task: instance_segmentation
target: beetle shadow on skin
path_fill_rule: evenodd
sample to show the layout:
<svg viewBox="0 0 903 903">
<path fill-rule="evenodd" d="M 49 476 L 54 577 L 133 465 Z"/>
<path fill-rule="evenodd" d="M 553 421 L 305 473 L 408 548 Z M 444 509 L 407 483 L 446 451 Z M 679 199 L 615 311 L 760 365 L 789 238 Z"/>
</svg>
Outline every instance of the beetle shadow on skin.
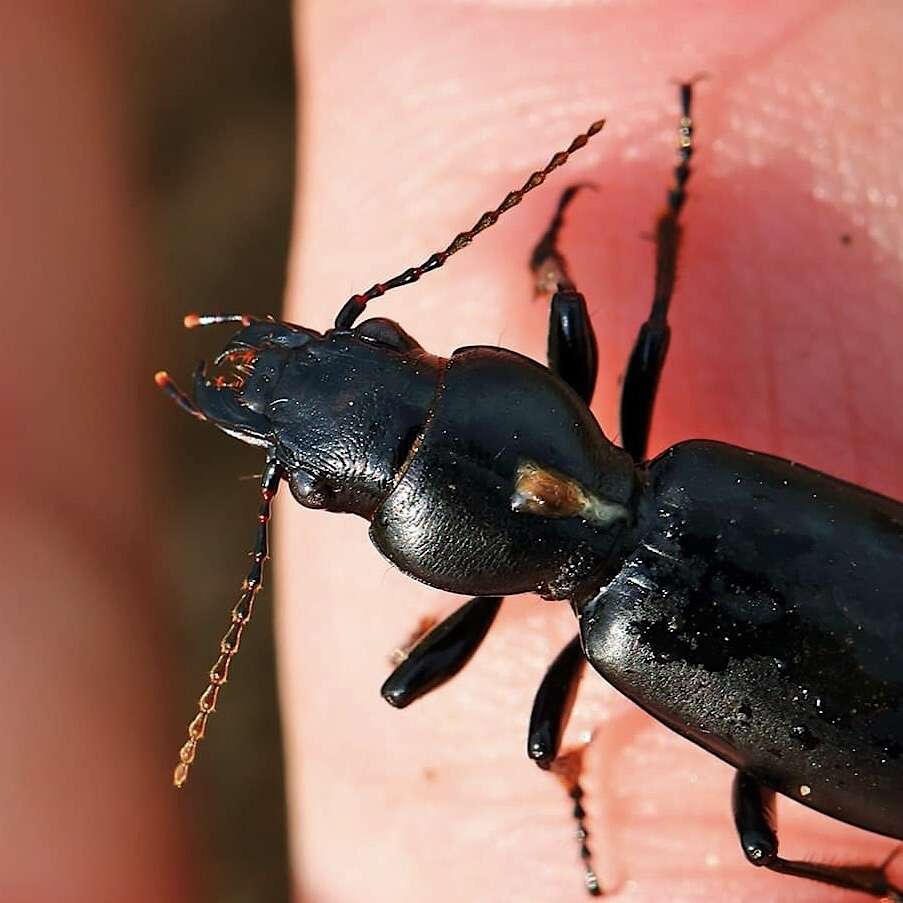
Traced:
<svg viewBox="0 0 903 903">
<path fill-rule="evenodd" d="M 682 218 L 684 237 L 671 315 L 672 339 L 653 418 L 651 455 L 688 438 L 711 438 L 782 456 L 897 498 L 903 497 L 903 406 L 891 402 L 903 394 L 903 370 L 897 360 L 903 336 L 901 269 L 886 211 L 876 207 L 849 209 L 815 196 L 816 174 L 796 156 L 779 157 L 767 165 L 714 176 L 710 137 L 702 128 Z M 639 326 L 648 313 L 654 275 L 654 247 L 649 238 L 669 184 L 671 159 L 664 155 L 634 163 L 605 156 L 599 166 L 580 175 L 599 184 L 599 192 L 585 192 L 568 212 L 561 245 L 579 290 L 586 296 L 599 344 L 600 370 L 593 407 L 607 436 L 616 442 L 621 379 Z M 679 778 L 690 772 L 712 776 L 719 789 L 692 816 L 707 819 L 716 806 L 714 828 L 698 839 L 689 831 L 687 844 L 701 859 L 711 849 L 742 876 L 748 871 L 730 824 L 729 779 L 719 780 L 725 765 L 661 727 L 652 728 L 638 709 L 626 702 L 598 732 L 587 762 L 589 793 L 601 801 L 591 806 L 591 832 L 607 849 L 598 864 L 619 882 L 634 873 L 636 822 L 626 838 L 611 821 L 619 815 L 630 821 L 631 804 L 649 797 L 649 791 L 613 787 L 619 773 L 627 783 L 646 785 L 623 756 L 634 739 L 645 751 L 647 730 L 678 757 L 668 798 L 677 794 L 685 808 L 690 790 Z M 830 825 L 837 825 L 848 845 L 869 852 L 869 835 L 782 800 L 780 804 L 781 833 L 787 852 L 830 858 L 838 849 Z M 544 348 L 548 317 L 546 305 L 532 305 L 526 335 L 531 348 Z M 531 234 L 541 235 L 559 191 L 550 192 L 541 212 L 534 213 Z M 573 714 L 582 721 L 581 707 L 598 704 L 598 692 L 587 693 L 587 683 L 598 678 L 588 671 Z"/>
</svg>

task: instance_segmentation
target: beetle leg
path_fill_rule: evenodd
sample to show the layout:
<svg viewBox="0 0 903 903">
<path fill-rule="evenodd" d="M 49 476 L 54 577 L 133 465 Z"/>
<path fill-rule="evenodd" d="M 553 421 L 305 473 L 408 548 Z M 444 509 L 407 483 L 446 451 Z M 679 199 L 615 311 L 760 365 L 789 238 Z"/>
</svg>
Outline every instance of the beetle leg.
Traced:
<svg viewBox="0 0 903 903">
<path fill-rule="evenodd" d="M 561 738 L 572 708 L 578 684 L 584 669 L 585 659 L 578 634 L 565 645 L 545 674 L 535 697 L 531 714 L 527 747 L 528 755 L 541 768 L 552 771 L 562 780 L 573 803 L 573 815 L 577 825 L 576 834 L 585 871 L 584 876 L 585 887 L 592 896 L 601 894 L 600 884 L 592 863 L 592 853 L 588 844 L 589 833 L 585 821 L 586 813 L 582 804 L 584 793 L 580 783 L 583 756 L 587 744 L 559 756 Z"/>
<path fill-rule="evenodd" d="M 579 635 L 576 635 L 560 652 L 546 673 L 535 696 L 530 719 L 527 748 L 529 757 L 541 768 L 548 769 L 558 754 L 564 727 L 570 714 L 585 661 Z"/>
<path fill-rule="evenodd" d="M 640 328 L 630 357 L 623 384 L 620 415 L 621 439 L 623 447 L 637 461 L 645 460 L 654 403 L 670 340 L 670 330 L 667 317 L 675 282 L 682 228 L 679 222 L 679 214 L 686 199 L 685 185 L 691 173 L 690 162 L 693 152 L 693 122 L 691 118 L 693 82 L 680 85 L 682 113 L 678 129 L 678 163 L 674 171 L 675 183 L 668 193 L 665 210 L 659 216 L 655 231 L 656 259 L 654 293 L 649 317 Z"/>
<path fill-rule="evenodd" d="M 532 252 L 530 266 L 537 278 L 537 291 L 555 291 L 551 299 L 547 357 L 549 367 L 589 404 L 597 378 L 598 362 L 596 338 L 583 296 L 576 290 L 567 272 L 566 261 L 558 249 L 558 240 L 565 210 L 583 185 L 573 185 L 564 191 L 550 225 Z M 580 639 L 578 634 L 564 647 L 548 670 L 535 697 L 530 723 L 528 742 L 528 754 L 540 767 L 548 769 L 557 755 L 563 730 L 569 716 L 584 661 Z"/>
<path fill-rule="evenodd" d="M 574 290 L 559 290 L 551 298 L 547 355 L 549 367 L 575 390 L 588 405 L 596 384 L 598 360 L 596 339 L 583 295 Z"/>
<path fill-rule="evenodd" d="M 569 187 L 563 192 L 550 225 L 534 248 L 530 260 L 530 267 L 536 278 L 535 288 L 537 295 L 551 296 L 547 355 L 549 368 L 568 383 L 588 405 L 592 396 L 597 376 L 597 347 L 594 333 L 583 296 L 576 289 L 568 272 L 566 260 L 557 246 L 564 212 L 580 189 L 593 186 L 581 183 Z"/>
<path fill-rule="evenodd" d="M 890 860 L 880 865 L 832 865 L 784 859 L 778 856 L 778 840 L 775 825 L 774 802 L 775 792 L 763 786 L 747 773 L 738 771 L 733 782 L 732 801 L 734 820 L 744 854 L 750 863 L 786 875 L 805 878 L 838 887 L 869 894 L 877 898 L 889 898 L 899 903 L 903 900 L 903 890 L 892 885 L 887 877 L 886 868 Z"/>
<path fill-rule="evenodd" d="M 529 264 L 536 278 L 537 295 L 551 294 L 547 355 L 548 367 L 568 384 L 589 405 L 597 380 L 598 364 L 597 342 L 584 297 L 577 290 L 568 272 L 566 260 L 557 246 L 564 212 L 581 188 L 595 186 L 575 185 L 566 189 L 560 199 L 551 223 L 533 250 Z M 584 869 L 584 887 L 591 896 L 602 895 L 600 883 L 592 862 L 592 853 L 589 847 L 580 777 L 586 745 L 559 756 L 561 738 L 572 708 L 585 662 L 579 633 L 563 648 L 547 671 L 535 696 L 530 721 L 527 746 L 528 754 L 540 767 L 556 774 L 563 783 L 572 802 L 580 855 Z"/>
<path fill-rule="evenodd" d="M 484 639 L 500 608 L 502 596 L 479 596 L 471 599 L 423 636 L 383 684 L 380 695 L 395 708 L 403 708 L 447 681 L 464 667 Z"/>
</svg>

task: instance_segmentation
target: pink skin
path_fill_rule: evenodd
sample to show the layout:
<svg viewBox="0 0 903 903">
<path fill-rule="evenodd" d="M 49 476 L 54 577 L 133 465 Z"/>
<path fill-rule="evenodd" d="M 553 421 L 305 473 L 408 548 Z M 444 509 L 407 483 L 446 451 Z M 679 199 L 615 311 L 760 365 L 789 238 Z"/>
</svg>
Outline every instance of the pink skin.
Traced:
<svg viewBox="0 0 903 903">
<path fill-rule="evenodd" d="M 371 304 L 370 313 L 396 318 L 431 351 L 447 354 L 463 343 L 502 344 L 543 360 L 547 310 L 531 301 L 527 256 L 565 184 L 591 178 L 601 189 L 577 199 L 563 238 L 578 286 L 585 292 L 600 340 L 601 370 L 595 410 L 608 435 L 616 434 L 618 378 L 651 294 L 652 248 L 646 240 L 670 179 L 677 100 L 668 79 L 707 71 L 696 105 L 698 148 L 685 217 L 687 228 L 673 318 L 674 338 L 653 427 L 652 452 L 686 437 L 713 437 L 792 458 L 903 498 L 903 398 L 900 176 L 903 124 L 896 89 L 903 75 L 893 6 L 816 2 L 692 3 L 407 2 L 308 2 L 297 11 L 303 123 L 298 222 L 286 316 L 325 329 L 347 296 L 424 259 L 601 114 L 609 124 L 566 168 L 441 271 Z M 478 656 L 454 682 L 400 714 L 377 695 L 392 651 L 426 613 L 445 614 L 458 600 L 402 578 L 370 547 L 362 521 L 301 510 L 284 492 L 278 506 L 279 632 L 293 854 L 300 891 L 319 903 L 368 900 L 577 901 L 584 899 L 568 807 L 560 787 L 524 758 L 524 733 L 532 697 L 546 665 L 575 629 L 569 608 L 526 597 L 509 601 Z M 585 779 L 597 867 L 618 900 L 852 901 L 857 895 L 756 870 L 742 858 L 730 820 L 730 768 L 655 723 L 590 673 L 583 683 L 568 738 L 596 728 Z M 831 861 L 880 860 L 895 844 L 781 800 L 779 812 L 783 854 Z"/>
</svg>

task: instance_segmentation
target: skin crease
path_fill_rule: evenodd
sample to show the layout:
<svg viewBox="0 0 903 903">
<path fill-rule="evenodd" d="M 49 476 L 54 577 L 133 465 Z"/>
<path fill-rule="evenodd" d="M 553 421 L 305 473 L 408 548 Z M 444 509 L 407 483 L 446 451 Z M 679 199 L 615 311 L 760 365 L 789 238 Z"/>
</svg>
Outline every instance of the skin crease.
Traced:
<svg viewBox="0 0 903 903">
<path fill-rule="evenodd" d="M 463 2 L 311 2 L 296 10 L 303 120 L 297 222 L 286 317 L 326 329 L 345 297 L 428 257 L 601 114 L 609 124 L 569 165 L 442 270 L 369 306 L 369 313 L 397 318 L 429 351 L 446 354 L 463 344 L 502 344 L 543 361 L 547 310 L 532 298 L 526 258 L 566 184 L 591 178 L 600 190 L 580 196 L 568 217 L 563 244 L 599 335 L 601 369 L 594 409 L 608 435 L 616 434 L 617 381 L 651 294 L 652 248 L 646 239 L 670 181 L 677 110 L 671 79 L 706 70 L 696 109 L 698 148 L 684 216 L 686 234 L 672 319 L 674 335 L 653 426 L 652 453 L 686 437 L 710 437 L 782 455 L 903 498 L 900 340 L 903 336 L 901 206 L 900 19 L 892 3 L 795 2 Z M 397 574 L 369 545 L 364 522 L 302 510 L 284 491 L 277 504 L 278 620 L 293 852 L 299 894 L 318 903 L 370 900 L 579 901 L 584 899 L 567 801 L 557 783 L 526 760 L 523 747 L 530 704 L 545 667 L 576 628 L 569 608 L 526 597 L 509 601 L 476 658 L 455 681 L 401 713 L 378 697 L 390 653 L 426 614 L 445 615 L 458 601 Z M 848 892 L 755 870 L 742 857 L 729 813 L 730 768 L 658 725 L 589 672 L 583 682 L 568 737 L 596 728 L 585 775 L 592 845 L 605 887 L 622 900 L 820 901 L 865 899 Z M 831 861 L 881 860 L 895 845 L 781 799 L 778 818 L 783 855 Z"/>
</svg>

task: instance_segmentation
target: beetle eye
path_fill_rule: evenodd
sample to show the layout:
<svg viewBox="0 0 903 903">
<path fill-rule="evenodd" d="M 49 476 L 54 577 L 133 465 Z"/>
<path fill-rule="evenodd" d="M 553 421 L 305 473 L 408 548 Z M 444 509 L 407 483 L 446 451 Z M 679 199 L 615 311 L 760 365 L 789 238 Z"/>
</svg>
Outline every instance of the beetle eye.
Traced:
<svg viewBox="0 0 903 903">
<path fill-rule="evenodd" d="M 331 488 L 325 480 L 316 477 L 303 470 L 294 470 L 290 474 L 288 479 L 290 490 L 295 499 L 304 507 L 315 509 L 324 508 L 333 494 Z"/>
</svg>

